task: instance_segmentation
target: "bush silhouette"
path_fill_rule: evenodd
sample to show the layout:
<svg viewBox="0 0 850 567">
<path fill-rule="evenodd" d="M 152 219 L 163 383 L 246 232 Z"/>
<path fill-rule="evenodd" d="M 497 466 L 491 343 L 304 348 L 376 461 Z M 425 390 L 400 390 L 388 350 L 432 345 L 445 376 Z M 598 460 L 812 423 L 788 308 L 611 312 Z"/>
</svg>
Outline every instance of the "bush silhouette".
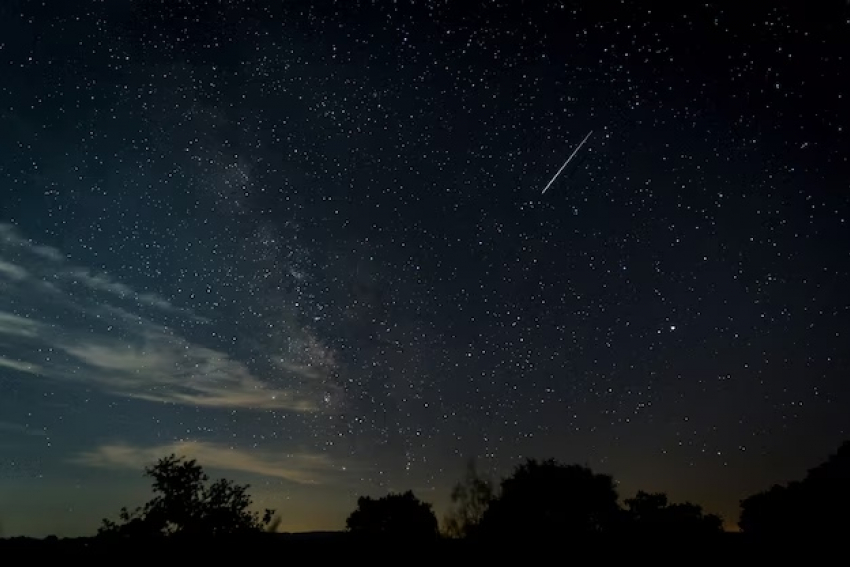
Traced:
<svg viewBox="0 0 850 567">
<path fill-rule="evenodd" d="M 696 537 L 722 533 L 722 520 L 719 516 L 711 514 L 705 514 L 700 506 L 691 503 L 669 504 L 667 497 L 664 493 L 648 493 L 640 490 L 634 498 L 625 500 L 627 508 L 628 527 L 631 533 L 642 536 L 673 536 L 680 537 L 692 536 Z"/>
<path fill-rule="evenodd" d="M 810 538 L 836 538 L 850 531 L 850 519 L 846 512 L 850 504 L 850 442 L 845 442 L 825 462 L 809 470 L 802 481 L 790 482 L 787 486 L 775 485 L 766 491 L 755 494 L 743 500 L 739 526 L 743 532 L 759 536 L 781 537 L 794 536 Z"/>
<path fill-rule="evenodd" d="M 120 511 L 118 523 L 105 518 L 98 534 L 103 537 L 113 536 L 124 537 L 205 536 L 233 535 L 260 532 L 272 521 L 273 510 L 266 510 L 263 516 L 249 510 L 252 502 L 247 493 L 248 485 L 238 485 L 224 478 L 208 485 L 209 478 L 195 460 L 187 460 L 172 455 L 161 459 L 155 465 L 145 468 L 145 475 L 153 479 L 152 487 L 156 496 L 143 506 L 130 511 L 125 507 Z"/>
<path fill-rule="evenodd" d="M 546 539 L 555 538 L 592 536 L 610 533 L 616 525 L 621 511 L 617 502 L 618 496 L 611 476 L 595 473 L 588 468 L 578 465 L 563 465 L 552 459 L 542 462 L 531 459 L 516 469 L 513 475 L 502 481 L 500 495 L 492 501 L 481 519 L 480 528 L 482 535 L 491 538 L 506 538 L 510 537 Z"/>
<path fill-rule="evenodd" d="M 430 504 L 419 501 L 411 490 L 401 494 L 391 493 L 377 500 L 365 496 L 359 497 L 357 508 L 347 517 L 346 526 L 350 532 L 363 536 L 376 536 L 383 537 L 390 536 L 396 539 L 433 540 L 438 536 L 438 523 Z"/>
</svg>

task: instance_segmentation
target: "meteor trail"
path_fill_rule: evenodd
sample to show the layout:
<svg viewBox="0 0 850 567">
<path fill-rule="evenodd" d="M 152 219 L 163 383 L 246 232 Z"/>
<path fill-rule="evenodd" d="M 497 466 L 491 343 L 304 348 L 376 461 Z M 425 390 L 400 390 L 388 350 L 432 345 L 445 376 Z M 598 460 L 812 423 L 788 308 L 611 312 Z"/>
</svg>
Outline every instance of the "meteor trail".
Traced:
<svg viewBox="0 0 850 567">
<path fill-rule="evenodd" d="M 545 194 L 546 192 L 577 153 L 585 143 L 592 133 L 593 131 L 591 130 L 582 141 L 576 148 L 550 181 L 543 190 L 541 194 Z"/>
</svg>

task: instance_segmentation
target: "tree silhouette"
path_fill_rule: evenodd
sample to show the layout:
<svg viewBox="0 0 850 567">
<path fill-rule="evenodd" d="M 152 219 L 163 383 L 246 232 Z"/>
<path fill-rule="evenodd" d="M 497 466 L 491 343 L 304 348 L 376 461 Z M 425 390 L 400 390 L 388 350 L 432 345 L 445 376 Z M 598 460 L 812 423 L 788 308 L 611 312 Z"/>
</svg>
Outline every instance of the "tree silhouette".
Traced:
<svg viewBox="0 0 850 567">
<path fill-rule="evenodd" d="M 488 479 L 480 476 L 477 470 L 475 461 L 471 460 L 468 464 L 464 478 L 454 486 L 450 497 L 454 506 L 446 515 L 444 522 L 446 535 L 453 538 L 462 538 L 474 536 L 479 523 L 494 497 L 493 483 Z"/>
<path fill-rule="evenodd" d="M 700 506 L 691 503 L 669 504 L 667 497 L 664 493 L 649 493 L 640 490 L 634 498 L 625 500 L 628 511 L 629 527 L 631 532 L 644 536 L 703 536 L 722 533 L 722 520 L 719 516 L 712 514 L 705 514 Z"/>
<path fill-rule="evenodd" d="M 156 496 L 143 506 L 131 511 L 124 507 L 119 514 L 119 523 L 104 519 L 98 534 L 102 536 L 145 537 L 233 535 L 260 532 L 272 521 L 273 511 L 267 509 L 262 516 L 249 510 L 252 502 L 247 493 L 248 485 L 238 485 L 224 478 L 208 485 L 209 478 L 195 460 L 187 460 L 172 455 L 159 460 L 155 465 L 145 468 L 145 476 L 153 479 L 152 488 Z"/>
<path fill-rule="evenodd" d="M 768 490 L 753 495 L 741 501 L 742 512 L 738 523 L 742 531 L 759 536 L 782 537 L 794 535 L 810 538 L 836 538 L 850 530 L 850 517 L 846 512 L 850 504 L 850 442 L 846 441 L 825 462 L 809 470 L 802 481 L 790 482 L 787 486 L 775 485 Z"/>
<path fill-rule="evenodd" d="M 503 480 L 499 497 L 493 500 L 482 517 L 480 528 L 483 535 L 494 538 L 510 537 L 527 538 L 554 538 L 592 536 L 611 532 L 617 522 L 621 511 L 617 502 L 618 496 L 611 476 L 593 473 L 591 469 L 578 465 L 563 465 L 552 459 L 542 462 L 531 459 L 516 469 L 513 475 Z"/>
<path fill-rule="evenodd" d="M 799 482 L 791 482 L 788 486 L 774 485 L 769 490 L 752 495 L 741 502 L 742 511 L 739 522 L 739 526 L 744 533 L 760 536 L 788 536 L 800 529 L 798 518 L 803 511 L 804 492 Z"/>
<path fill-rule="evenodd" d="M 390 536 L 397 539 L 434 540 L 438 534 L 438 523 L 430 504 L 419 501 L 411 490 L 401 494 L 392 493 L 378 499 L 363 496 L 358 499 L 358 507 L 347 517 L 346 526 L 350 532 L 361 535 L 376 536 Z"/>
</svg>

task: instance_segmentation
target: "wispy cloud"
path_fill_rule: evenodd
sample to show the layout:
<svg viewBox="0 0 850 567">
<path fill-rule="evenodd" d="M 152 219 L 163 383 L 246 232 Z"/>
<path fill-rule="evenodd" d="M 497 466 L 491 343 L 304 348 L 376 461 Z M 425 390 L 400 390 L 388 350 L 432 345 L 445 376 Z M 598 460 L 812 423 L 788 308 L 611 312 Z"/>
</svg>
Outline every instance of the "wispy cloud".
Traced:
<svg viewBox="0 0 850 567">
<path fill-rule="evenodd" d="M 142 326 L 135 344 L 102 337 L 91 340 L 78 340 L 57 346 L 80 362 L 95 370 L 94 375 L 104 389 L 140 399 L 210 407 L 272 409 L 287 409 L 299 411 L 315 411 L 320 409 L 312 397 L 299 395 L 296 391 L 267 387 L 242 364 L 215 350 L 192 344 L 149 323 Z"/>
<path fill-rule="evenodd" d="M 28 318 L 18 316 L 11 313 L 0 311 L 0 334 L 10 335 L 22 337 L 35 337 L 38 329 L 38 323 Z"/>
<path fill-rule="evenodd" d="M 3 367 L 21 372 L 38 373 L 41 371 L 40 367 L 34 364 L 22 362 L 0 356 L 0 367 Z"/>
<path fill-rule="evenodd" d="M 8 433 L 28 435 L 29 436 L 45 437 L 49 434 L 43 429 L 34 429 L 18 423 L 0 421 L 0 433 Z"/>
<path fill-rule="evenodd" d="M 55 281 L 50 287 L 55 290 L 57 284 L 81 286 L 93 291 L 105 292 L 120 300 L 132 300 L 144 305 L 162 310 L 189 314 L 188 311 L 178 308 L 165 299 L 151 293 L 138 293 L 129 286 L 113 279 L 103 273 L 95 273 L 87 268 L 71 264 L 60 250 L 53 247 L 36 244 L 32 240 L 24 238 L 13 226 L 7 223 L 0 223 L 0 251 L 8 254 L 30 264 L 34 261 L 43 268 L 46 264 L 58 269 L 49 274 L 39 273 L 42 282 Z M 19 282 L 33 278 L 34 274 L 21 265 L 0 256 L 0 275 Z"/>
<path fill-rule="evenodd" d="M 13 225 L 0 222 L 0 239 L 9 245 L 25 248 L 29 252 L 47 260 L 57 262 L 64 259 L 64 255 L 56 248 L 37 244 L 30 240 L 22 238 Z"/>
<path fill-rule="evenodd" d="M 72 459 L 74 463 L 87 466 L 113 468 L 141 469 L 156 462 L 160 458 L 170 454 L 195 459 L 205 468 L 245 472 L 270 477 L 279 478 L 301 484 L 321 484 L 335 469 L 329 457 L 323 454 L 285 454 L 264 452 L 254 449 L 249 452 L 214 443 L 195 441 L 184 441 L 170 444 L 143 447 L 126 444 L 112 444 L 100 446 L 94 450 L 83 452 Z"/>
<path fill-rule="evenodd" d="M 28 272 L 22 268 L 13 264 L 0 260 L 0 277 L 4 277 L 16 281 L 20 281 L 29 277 Z"/>
<path fill-rule="evenodd" d="M 0 333 L 0 367 L 94 386 L 112 394 L 144 400 L 205 407 L 271 409 L 312 412 L 328 409 L 329 369 L 335 363 L 331 352 L 303 329 L 292 328 L 292 344 L 304 345 L 295 353 L 286 353 L 284 363 L 274 362 L 269 369 L 257 371 L 226 353 L 188 338 L 185 330 L 204 322 L 193 313 L 151 293 L 142 293 L 104 273 L 93 273 L 85 267 L 73 264 L 57 249 L 32 243 L 9 224 L 0 223 Z"/>
</svg>

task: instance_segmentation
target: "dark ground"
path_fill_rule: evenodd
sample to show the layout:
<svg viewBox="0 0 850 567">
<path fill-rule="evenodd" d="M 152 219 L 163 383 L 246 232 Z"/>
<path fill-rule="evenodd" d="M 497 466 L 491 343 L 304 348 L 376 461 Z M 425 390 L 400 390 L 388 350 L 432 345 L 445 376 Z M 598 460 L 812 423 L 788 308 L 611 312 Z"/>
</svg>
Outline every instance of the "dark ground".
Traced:
<svg viewBox="0 0 850 567">
<path fill-rule="evenodd" d="M 42 559 L 123 561 L 137 564 L 146 562 L 203 561 L 268 561 L 274 563 L 300 558 L 312 560 L 334 559 L 360 563 L 364 561 L 422 564 L 428 562 L 454 563 L 492 559 L 500 563 L 539 561 L 561 564 L 592 561 L 607 564 L 649 560 L 656 564 L 706 564 L 719 562 L 780 561 L 784 563 L 804 553 L 807 564 L 821 563 L 817 557 L 830 555 L 825 547 L 811 542 L 777 542 L 759 541 L 741 534 L 727 533 L 716 538 L 688 541 L 659 538 L 655 540 L 621 538 L 592 541 L 572 541 L 566 536 L 560 541 L 501 541 L 488 544 L 449 540 L 426 543 L 408 541 L 364 539 L 340 532 L 317 532 L 300 534 L 264 534 L 250 538 L 156 542 L 108 542 L 92 538 L 58 539 L 13 538 L 0 540 L 0 565 Z"/>
</svg>

